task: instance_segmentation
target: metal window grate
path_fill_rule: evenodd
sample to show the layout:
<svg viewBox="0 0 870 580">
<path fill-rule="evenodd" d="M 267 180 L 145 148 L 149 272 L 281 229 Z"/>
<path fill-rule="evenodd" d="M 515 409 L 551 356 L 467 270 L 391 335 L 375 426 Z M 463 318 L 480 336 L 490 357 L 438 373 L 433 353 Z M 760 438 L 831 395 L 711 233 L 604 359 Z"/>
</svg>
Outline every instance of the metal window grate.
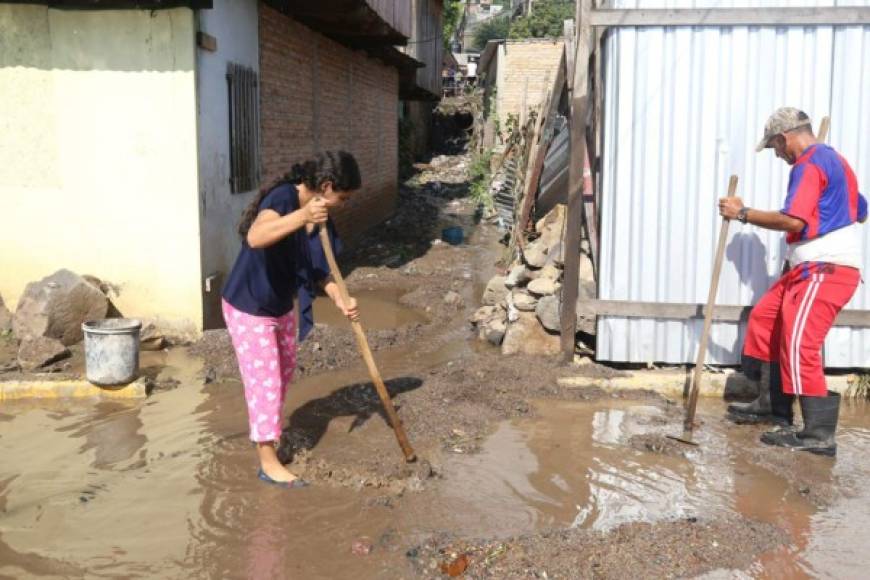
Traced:
<svg viewBox="0 0 870 580">
<path fill-rule="evenodd" d="M 258 132 L 259 118 L 258 75 L 252 68 L 228 62 L 227 72 L 229 115 L 230 156 L 231 161 L 230 178 L 231 193 L 246 192 L 257 188 L 259 183 L 259 140 Z"/>
</svg>

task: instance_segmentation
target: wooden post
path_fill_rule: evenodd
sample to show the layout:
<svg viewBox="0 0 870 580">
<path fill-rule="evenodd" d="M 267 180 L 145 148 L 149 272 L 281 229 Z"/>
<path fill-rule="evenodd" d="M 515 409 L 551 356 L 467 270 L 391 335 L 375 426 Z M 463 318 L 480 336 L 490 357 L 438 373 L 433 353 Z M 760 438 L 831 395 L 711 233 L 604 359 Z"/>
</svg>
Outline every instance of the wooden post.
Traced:
<svg viewBox="0 0 870 580">
<path fill-rule="evenodd" d="M 560 322 L 562 359 L 566 362 L 573 360 L 576 330 L 576 301 L 578 296 L 581 225 L 583 218 L 583 202 L 582 198 L 583 174 L 586 156 L 586 119 L 588 104 L 588 67 L 591 45 L 592 30 L 589 20 L 591 9 L 591 0 L 578 0 L 576 6 L 575 27 L 576 28 L 573 85 L 571 104 L 569 172 L 569 182 L 566 231 L 563 241 L 564 260 L 564 278 L 562 290 L 561 318 Z"/>
</svg>

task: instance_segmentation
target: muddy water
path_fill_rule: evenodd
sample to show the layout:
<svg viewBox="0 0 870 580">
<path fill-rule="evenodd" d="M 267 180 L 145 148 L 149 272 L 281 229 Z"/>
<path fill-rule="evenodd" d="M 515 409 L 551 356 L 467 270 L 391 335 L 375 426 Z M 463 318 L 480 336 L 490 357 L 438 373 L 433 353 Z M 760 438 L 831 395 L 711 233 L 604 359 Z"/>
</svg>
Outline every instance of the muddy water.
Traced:
<svg viewBox="0 0 870 580">
<path fill-rule="evenodd" d="M 538 401 L 536 419 L 501 423 L 478 455 L 451 455 L 443 466 L 444 480 L 428 492 L 406 495 L 399 510 L 372 506 L 373 492 L 319 487 L 291 493 L 259 485 L 253 477 L 254 467 L 236 384 L 217 384 L 199 388 L 189 384 L 141 403 L 5 404 L 0 417 L 0 574 L 19 577 L 125 576 L 129 577 L 324 578 L 394 577 L 404 573 L 402 552 L 436 529 L 475 536 L 511 535 L 560 525 L 606 530 L 623 523 L 733 512 L 775 523 L 788 531 L 795 545 L 762 558 L 749 573 L 758 577 L 861 577 L 864 563 L 863 531 L 870 520 L 870 493 L 858 484 L 870 474 L 860 465 L 870 449 L 867 408 L 847 407 L 843 414 L 838 461 L 807 456 L 822 478 L 838 478 L 848 485 L 847 495 L 820 511 L 779 476 L 752 463 L 745 451 L 757 446 L 752 430 L 728 428 L 717 419 L 722 404 L 707 401 L 700 411 L 707 421 L 698 437 L 703 446 L 677 458 L 632 448 L 627 443 L 636 434 L 669 432 L 673 425 L 658 406 L 608 401 L 594 404 Z M 374 555 L 362 558 L 350 554 L 350 543 L 364 535 L 376 545 Z M 192 376 L 198 370 L 185 359 L 164 360 L 173 376 Z"/>
<path fill-rule="evenodd" d="M 361 323 L 365 329 L 380 330 L 395 328 L 410 324 L 428 322 L 426 316 L 414 309 L 399 305 L 399 299 L 407 291 L 396 287 L 396 289 L 362 290 L 351 295 L 357 300 L 361 315 Z M 319 323 L 334 326 L 349 326 L 349 322 L 335 307 L 329 298 L 321 296 L 314 300 L 314 319 Z"/>
<path fill-rule="evenodd" d="M 180 381 L 179 388 L 159 392 L 144 402 L 6 403 L 0 409 L 0 577 L 271 578 L 407 578 L 404 551 L 435 531 L 482 537 L 506 536 L 554 527 L 578 527 L 605 531 L 626 522 L 735 513 L 776 524 L 788 532 L 793 545 L 761 557 L 748 572 L 718 571 L 709 577 L 865 577 L 864 531 L 870 520 L 870 492 L 864 487 L 870 473 L 864 466 L 870 447 L 870 414 L 866 406 L 845 406 L 841 420 L 839 457 L 836 461 L 810 456 L 801 457 L 803 483 L 810 488 L 839 487 L 828 507 L 823 508 L 758 458 L 758 429 L 729 427 L 721 420 L 722 402 L 704 401 L 699 412 L 705 426 L 696 435 L 702 446 L 673 457 L 630 445 L 636 435 L 672 433 L 679 424 L 666 409 L 652 404 L 610 400 L 588 403 L 535 401 L 536 418 L 498 424 L 478 455 L 448 454 L 441 468 L 443 478 L 421 493 L 408 493 L 391 508 L 378 501 L 377 491 L 318 486 L 290 493 L 257 483 L 238 382 L 201 385 L 198 363 L 177 351 L 144 354 L 142 363 Z M 466 357 L 471 347 L 461 329 L 446 332 L 439 342 L 377 353 L 383 376 L 398 376 Z M 307 377 L 289 392 L 287 410 L 367 377 L 362 365 L 324 376 Z M 334 418 L 318 447 L 342 445 L 351 417 Z M 350 544 L 363 536 L 371 541 L 375 550 L 367 558 L 351 555 Z M 379 298 L 360 293 L 361 302 L 381 299 L 384 310 L 394 308 L 398 295 Z M 395 319 L 412 323 L 414 314 L 398 312 Z"/>
<path fill-rule="evenodd" d="M 870 471 L 865 460 L 870 449 L 870 411 L 865 404 L 846 406 L 842 411 L 837 462 L 803 453 L 800 463 L 807 466 L 806 491 L 815 486 L 839 486 L 831 507 L 821 510 L 788 480 L 763 466 L 746 451 L 758 448 L 758 430 L 735 428 L 720 420 L 722 402 L 704 401 L 700 412 L 706 420 L 703 430 L 696 434 L 700 448 L 684 447 L 685 455 L 670 456 L 630 447 L 631 438 L 640 434 L 677 434 L 677 422 L 667 420 L 661 407 L 608 401 L 606 405 L 547 401 L 537 401 L 538 418 L 502 424 L 477 455 L 452 457 L 444 473 L 451 484 L 441 495 L 453 508 L 440 526 L 473 536 L 511 535 L 552 527 L 579 527 L 606 531 L 624 523 L 734 513 L 775 524 L 786 531 L 793 545 L 761 557 L 748 573 L 755 578 L 833 577 L 838 578 L 866 578 L 867 556 L 862 531 L 870 522 Z"/>
</svg>

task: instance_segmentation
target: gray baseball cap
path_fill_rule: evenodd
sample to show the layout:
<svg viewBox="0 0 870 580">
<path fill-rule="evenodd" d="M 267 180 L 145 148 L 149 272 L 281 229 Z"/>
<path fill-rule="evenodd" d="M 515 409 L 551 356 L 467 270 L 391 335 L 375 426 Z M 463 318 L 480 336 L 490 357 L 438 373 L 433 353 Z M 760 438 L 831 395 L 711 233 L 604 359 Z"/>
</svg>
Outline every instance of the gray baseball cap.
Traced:
<svg viewBox="0 0 870 580">
<path fill-rule="evenodd" d="M 799 109 L 792 107 L 782 107 L 773 112 L 765 124 L 764 132 L 764 136 L 758 144 L 756 150 L 759 152 L 766 148 L 772 147 L 769 143 L 774 136 L 789 131 L 805 126 L 811 126 L 811 120 L 808 115 Z"/>
</svg>

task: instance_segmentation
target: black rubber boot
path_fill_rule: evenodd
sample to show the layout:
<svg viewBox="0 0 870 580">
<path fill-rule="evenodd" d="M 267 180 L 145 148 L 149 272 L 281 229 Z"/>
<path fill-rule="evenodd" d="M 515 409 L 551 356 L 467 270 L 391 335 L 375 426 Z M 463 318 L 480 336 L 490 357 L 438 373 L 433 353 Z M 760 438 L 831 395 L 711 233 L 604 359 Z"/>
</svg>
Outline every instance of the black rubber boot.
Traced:
<svg viewBox="0 0 870 580">
<path fill-rule="evenodd" d="M 760 384 L 759 395 L 755 400 L 749 403 L 736 403 L 728 405 L 728 418 L 737 424 L 770 424 L 782 426 L 790 426 L 793 422 L 793 402 L 794 396 L 783 393 L 779 363 L 771 363 L 768 388 Z M 744 371 L 751 380 L 756 375 L 759 381 L 761 380 L 760 368 L 757 373 Z M 744 370 L 752 367 L 744 362 Z"/>
<path fill-rule="evenodd" d="M 800 431 L 786 429 L 764 433 L 761 438 L 762 442 L 766 444 L 802 450 L 825 456 L 835 456 L 837 447 L 835 439 L 841 396 L 837 393 L 830 392 L 826 397 L 812 397 L 800 396 L 799 401 L 804 421 L 804 428 Z"/>
</svg>

